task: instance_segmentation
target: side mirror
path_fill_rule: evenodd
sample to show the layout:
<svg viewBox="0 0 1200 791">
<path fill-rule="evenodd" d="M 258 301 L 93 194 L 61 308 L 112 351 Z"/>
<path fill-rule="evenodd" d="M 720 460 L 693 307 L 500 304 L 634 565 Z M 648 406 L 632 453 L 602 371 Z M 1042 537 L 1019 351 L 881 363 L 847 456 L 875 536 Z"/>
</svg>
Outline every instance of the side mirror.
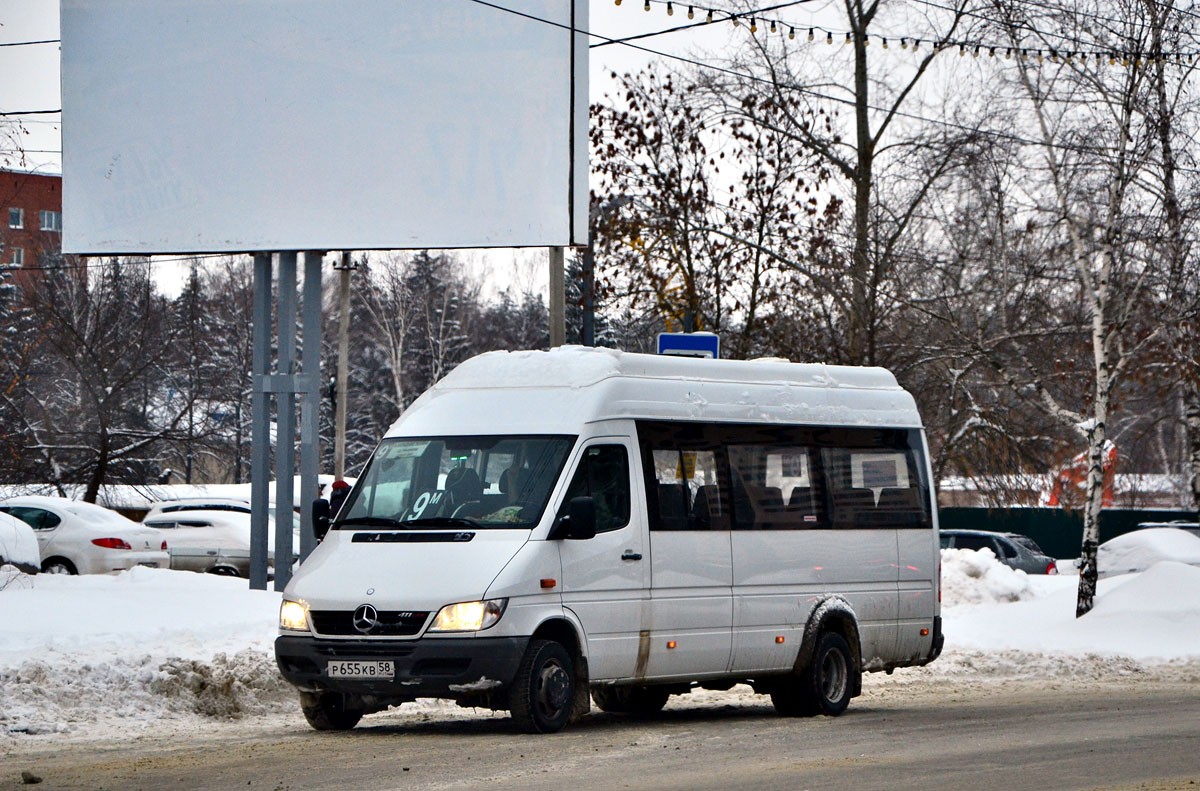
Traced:
<svg viewBox="0 0 1200 791">
<path fill-rule="evenodd" d="M 567 528 L 567 538 L 575 540 L 585 540 L 593 538 L 596 534 L 596 517 L 594 499 L 587 496 L 575 497 L 569 502 L 568 509 L 569 522 Z"/>
<path fill-rule="evenodd" d="M 551 531 L 549 536 L 550 540 L 564 539 L 583 540 L 592 539 L 596 534 L 595 506 L 592 497 L 582 496 L 572 499 L 568 504 L 567 513 L 558 519 Z"/>
</svg>

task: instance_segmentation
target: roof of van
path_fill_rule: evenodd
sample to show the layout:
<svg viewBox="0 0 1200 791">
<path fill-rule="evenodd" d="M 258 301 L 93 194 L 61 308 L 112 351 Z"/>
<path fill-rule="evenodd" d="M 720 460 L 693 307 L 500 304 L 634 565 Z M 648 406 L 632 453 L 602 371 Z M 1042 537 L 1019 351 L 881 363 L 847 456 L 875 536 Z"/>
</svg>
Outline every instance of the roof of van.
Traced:
<svg viewBox="0 0 1200 791">
<path fill-rule="evenodd" d="M 717 360 L 629 353 L 599 348 L 568 346 L 545 351 L 489 352 L 465 361 L 413 403 L 388 432 L 388 436 L 421 436 L 510 433 L 577 434 L 584 423 L 620 418 L 675 419 L 739 422 L 920 428 L 921 424 L 913 398 L 897 384 L 895 377 L 884 368 L 791 363 L 783 361 Z"/>
</svg>

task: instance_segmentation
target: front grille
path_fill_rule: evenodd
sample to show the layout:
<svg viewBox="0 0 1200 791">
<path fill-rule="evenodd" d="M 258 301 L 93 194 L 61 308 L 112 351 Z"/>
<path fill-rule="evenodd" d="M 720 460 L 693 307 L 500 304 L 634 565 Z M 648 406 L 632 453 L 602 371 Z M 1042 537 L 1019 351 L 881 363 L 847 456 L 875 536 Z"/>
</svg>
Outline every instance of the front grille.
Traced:
<svg viewBox="0 0 1200 791">
<path fill-rule="evenodd" d="M 429 615 L 429 611 L 378 611 L 378 625 L 365 635 L 370 636 L 410 636 L 419 633 Z M 353 611 L 317 611 L 309 611 L 316 634 L 328 635 L 363 636 L 353 625 Z"/>
</svg>

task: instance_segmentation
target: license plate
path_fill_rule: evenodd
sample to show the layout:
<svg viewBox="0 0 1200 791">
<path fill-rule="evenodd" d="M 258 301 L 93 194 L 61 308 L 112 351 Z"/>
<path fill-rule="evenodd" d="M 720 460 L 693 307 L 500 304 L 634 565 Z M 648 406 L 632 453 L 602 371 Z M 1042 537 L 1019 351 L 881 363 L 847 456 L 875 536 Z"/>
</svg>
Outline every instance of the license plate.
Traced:
<svg viewBox="0 0 1200 791">
<path fill-rule="evenodd" d="M 358 661 L 339 660 L 327 662 L 327 675 L 332 678 L 390 679 L 394 677 L 394 663 L 390 661 Z"/>
</svg>

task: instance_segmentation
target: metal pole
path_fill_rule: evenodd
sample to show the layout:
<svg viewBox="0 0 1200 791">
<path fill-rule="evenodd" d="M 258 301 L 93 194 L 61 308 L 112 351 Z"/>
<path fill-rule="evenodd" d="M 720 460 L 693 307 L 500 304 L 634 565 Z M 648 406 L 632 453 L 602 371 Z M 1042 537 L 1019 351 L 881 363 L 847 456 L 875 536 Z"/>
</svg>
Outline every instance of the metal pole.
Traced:
<svg viewBox="0 0 1200 791">
<path fill-rule="evenodd" d="M 251 546 L 250 589 L 267 590 L 268 557 L 268 512 L 270 461 L 269 410 L 266 378 L 269 372 L 272 264 L 270 253 L 255 253 L 254 260 L 253 322 L 251 436 Z"/>
<path fill-rule="evenodd" d="M 304 254 L 302 365 L 303 372 L 301 416 L 300 502 L 301 506 L 300 559 L 304 561 L 316 546 L 316 538 L 311 528 L 313 503 L 318 491 L 319 452 L 320 367 L 322 331 L 321 298 L 322 294 L 321 271 L 323 252 L 309 251 Z"/>
<path fill-rule="evenodd" d="M 549 344 L 551 348 L 560 346 L 565 343 L 565 294 L 564 271 L 564 248 L 552 246 L 549 250 Z"/>
<path fill-rule="evenodd" d="M 594 325 L 595 301 L 594 249 L 591 232 L 589 228 L 588 243 L 584 255 L 582 293 L 583 300 L 582 333 L 582 342 L 584 346 L 595 346 L 595 329 Z"/>
<path fill-rule="evenodd" d="M 348 374 L 348 344 L 350 309 L 350 289 L 351 255 L 349 251 L 343 252 L 339 274 L 339 317 L 338 340 L 338 360 L 335 387 L 336 399 L 334 479 L 341 480 L 345 473 L 345 451 Z"/>
<path fill-rule="evenodd" d="M 274 567 L 275 571 L 274 587 L 278 592 L 284 589 L 291 576 L 293 539 L 295 411 L 295 392 L 289 387 L 277 392 L 276 491 L 275 500 L 276 510 Z M 295 375 L 296 313 L 297 257 L 295 252 L 279 253 L 278 322 L 277 334 L 278 342 L 277 372 L 285 377 L 291 377 Z"/>
</svg>

